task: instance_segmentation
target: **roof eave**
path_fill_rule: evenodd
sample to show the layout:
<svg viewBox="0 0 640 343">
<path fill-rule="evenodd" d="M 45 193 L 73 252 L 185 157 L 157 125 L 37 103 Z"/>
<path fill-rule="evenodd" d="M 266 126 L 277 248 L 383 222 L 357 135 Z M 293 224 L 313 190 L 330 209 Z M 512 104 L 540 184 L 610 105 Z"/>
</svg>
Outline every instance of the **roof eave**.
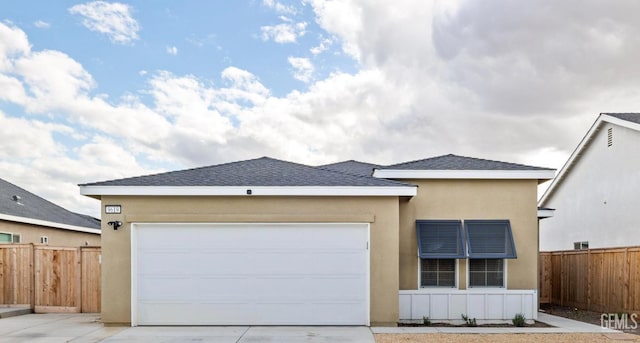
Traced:
<svg viewBox="0 0 640 343">
<path fill-rule="evenodd" d="M 79 191 L 82 195 L 94 197 L 107 195 L 128 196 L 416 196 L 418 187 L 412 186 L 81 186 Z"/>
<path fill-rule="evenodd" d="M 542 182 L 552 179 L 555 175 L 555 170 L 551 169 L 527 170 L 417 170 L 395 169 L 376 169 L 373 174 L 373 177 L 389 179 L 535 179 Z"/>
<path fill-rule="evenodd" d="M 15 216 L 4 214 L 0 214 L 0 220 L 3 220 L 28 224 L 48 227 L 67 230 L 96 234 L 101 234 L 101 230 L 99 229 L 78 226 L 48 221 L 30 218 Z"/>
</svg>

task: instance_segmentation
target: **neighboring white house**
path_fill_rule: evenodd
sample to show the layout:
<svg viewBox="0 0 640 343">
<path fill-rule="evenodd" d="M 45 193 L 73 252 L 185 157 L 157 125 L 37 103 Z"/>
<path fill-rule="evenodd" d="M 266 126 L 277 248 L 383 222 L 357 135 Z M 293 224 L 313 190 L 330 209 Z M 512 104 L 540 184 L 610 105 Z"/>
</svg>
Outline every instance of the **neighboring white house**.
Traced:
<svg viewBox="0 0 640 343">
<path fill-rule="evenodd" d="M 554 216 L 540 221 L 540 251 L 548 251 L 640 245 L 640 113 L 601 113 L 538 203 L 540 207 L 556 209 Z"/>
</svg>

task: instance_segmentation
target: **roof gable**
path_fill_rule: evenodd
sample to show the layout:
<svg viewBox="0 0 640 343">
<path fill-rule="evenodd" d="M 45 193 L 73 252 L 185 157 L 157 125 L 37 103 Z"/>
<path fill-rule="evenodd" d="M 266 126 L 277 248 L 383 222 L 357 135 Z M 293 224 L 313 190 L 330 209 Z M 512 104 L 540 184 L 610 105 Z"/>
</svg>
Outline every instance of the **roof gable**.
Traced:
<svg viewBox="0 0 640 343">
<path fill-rule="evenodd" d="M 100 230 L 100 222 L 98 219 L 72 212 L 65 209 L 9 182 L 0 178 L 0 219 L 22 222 L 39 225 L 50 226 L 65 229 L 70 229 L 74 230 L 73 226 L 79 229 L 83 228 L 93 230 Z"/>
<path fill-rule="evenodd" d="M 583 155 L 585 150 L 589 148 L 591 142 L 595 136 L 603 127 L 607 123 L 618 125 L 634 130 L 640 131 L 640 113 L 600 113 L 597 119 L 582 139 L 560 171 L 540 199 L 539 206 L 544 206 L 555 193 L 560 186 Z"/>
</svg>

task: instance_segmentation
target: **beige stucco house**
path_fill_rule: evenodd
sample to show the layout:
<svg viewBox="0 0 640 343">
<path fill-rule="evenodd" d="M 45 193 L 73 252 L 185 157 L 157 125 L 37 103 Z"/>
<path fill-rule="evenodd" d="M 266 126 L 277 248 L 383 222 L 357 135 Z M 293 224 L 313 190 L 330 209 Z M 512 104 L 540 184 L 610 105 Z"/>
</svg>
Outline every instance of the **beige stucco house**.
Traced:
<svg viewBox="0 0 640 343">
<path fill-rule="evenodd" d="M 100 221 L 94 218 L 69 211 L 5 180 L 0 179 L 0 244 L 15 243 L 30 243 L 62 247 L 100 246 Z"/>
<path fill-rule="evenodd" d="M 315 167 L 264 158 L 160 174 L 80 185 L 81 194 L 102 200 L 102 320 L 108 325 L 394 325 L 401 320 L 458 320 L 462 314 L 481 320 L 506 320 L 521 312 L 533 320 L 537 312 L 537 266 L 538 238 L 536 190 L 539 183 L 553 178 L 554 170 L 452 155 L 386 166 L 350 161 Z"/>
</svg>

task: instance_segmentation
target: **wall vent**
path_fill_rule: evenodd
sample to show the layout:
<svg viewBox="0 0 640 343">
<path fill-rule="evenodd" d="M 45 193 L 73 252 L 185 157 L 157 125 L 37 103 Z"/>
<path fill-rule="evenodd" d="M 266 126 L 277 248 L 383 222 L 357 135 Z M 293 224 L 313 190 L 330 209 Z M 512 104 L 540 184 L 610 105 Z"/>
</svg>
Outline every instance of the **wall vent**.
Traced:
<svg viewBox="0 0 640 343">
<path fill-rule="evenodd" d="M 609 127 L 607 131 L 607 146 L 610 147 L 613 145 L 613 128 Z"/>
</svg>

